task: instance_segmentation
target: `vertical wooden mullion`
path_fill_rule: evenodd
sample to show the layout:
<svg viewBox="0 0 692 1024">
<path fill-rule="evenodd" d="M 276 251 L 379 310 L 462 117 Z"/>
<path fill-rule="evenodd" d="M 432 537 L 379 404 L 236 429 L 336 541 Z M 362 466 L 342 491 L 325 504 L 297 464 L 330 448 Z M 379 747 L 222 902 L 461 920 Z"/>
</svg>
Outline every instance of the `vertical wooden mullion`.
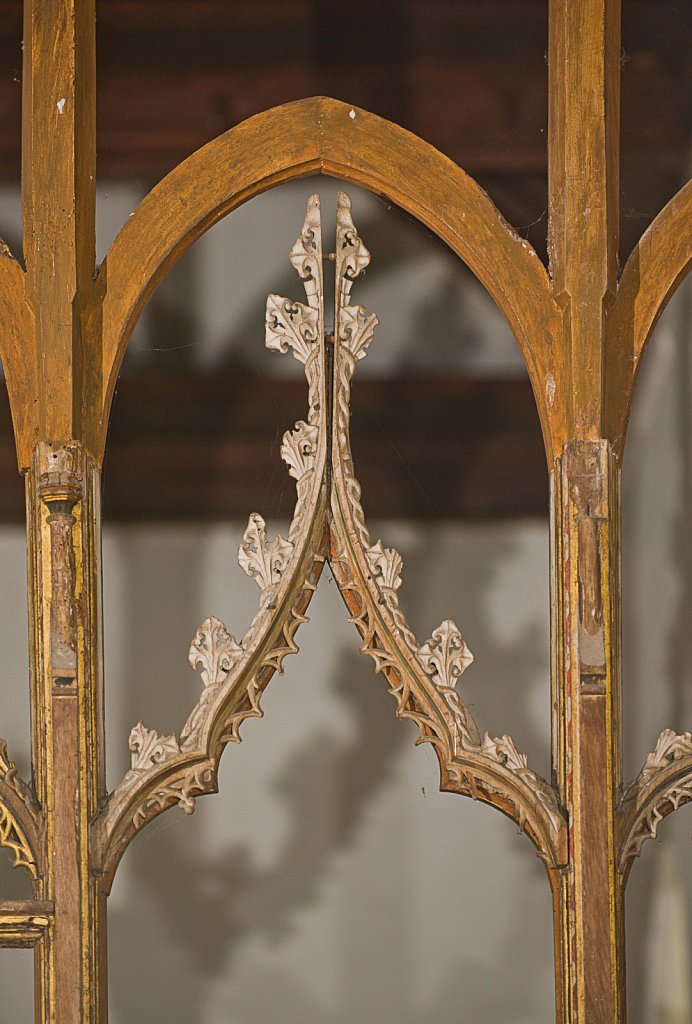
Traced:
<svg viewBox="0 0 692 1024">
<path fill-rule="evenodd" d="M 619 467 L 605 429 L 604 369 L 606 362 L 606 320 L 617 289 L 619 185 L 618 156 L 619 120 L 620 0 L 550 0 L 549 252 L 553 290 L 564 312 L 565 404 L 568 410 L 567 443 L 552 472 L 552 546 L 554 769 L 569 818 L 569 859 L 560 893 L 558 920 L 564 961 L 556 972 L 563 1024 L 625 1024 L 622 895 L 616 864 L 615 823 L 620 776 L 620 598 Z"/>
<path fill-rule="evenodd" d="M 37 355 L 38 434 L 27 478 L 27 517 L 31 624 L 34 781 L 46 823 L 47 859 L 39 897 L 54 902 L 54 916 L 48 935 L 36 947 L 37 1021 L 55 1024 L 90 1024 L 105 1020 L 105 900 L 89 864 L 89 824 L 104 793 L 99 581 L 99 470 L 92 453 L 84 446 L 90 416 L 98 417 L 97 403 L 85 387 L 93 365 L 99 366 L 98 337 L 90 333 L 95 262 L 95 0 L 25 0 L 22 189 L 27 302 L 33 317 Z"/>
</svg>

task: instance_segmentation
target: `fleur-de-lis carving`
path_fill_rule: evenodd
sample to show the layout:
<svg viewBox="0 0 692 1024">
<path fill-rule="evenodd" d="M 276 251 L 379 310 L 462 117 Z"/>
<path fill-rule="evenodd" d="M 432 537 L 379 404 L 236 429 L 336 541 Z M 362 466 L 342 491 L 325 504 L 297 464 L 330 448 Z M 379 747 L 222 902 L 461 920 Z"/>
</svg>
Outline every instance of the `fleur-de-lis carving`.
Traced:
<svg viewBox="0 0 692 1024">
<path fill-rule="evenodd" d="M 289 254 L 289 260 L 298 273 L 303 282 L 309 306 L 313 308 L 318 308 L 320 304 L 322 269 L 322 251 L 320 199 L 318 194 L 313 194 L 308 200 L 305 220 L 301 231 Z"/>
<path fill-rule="evenodd" d="M 146 728 L 141 720 L 131 731 L 129 739 L 129 748 L 131 752 L 131 769 L 140 771 L 145 770 L 165 760 L 170 757 L 180 753 L 179 743 L 175 735 L 160 737 L 155 730 Z"/>
<path fill-rule="evenodd" d="M 419 657 L 425 669 L 432 677 L 437 686 L 452 689 L 456 688 L 456 682 L 474 659 L 454 622 L 448 619 L 442 622 L 433 632 L 430 640 L 420 648 Z"/>
<path fill-rule="evenodd" d="M 337 226 L 336 230 L 337 246 L 336 256 L 337 268 L 337 278 L 339 282 L 339 305 L 343 307 L 347 305 L 352 283 L 370 263 L 370 253 L 359 236 L 352 219 L 351 204 L 350 199 L 346 193 L 339 192 L 337 196 Z"/>
<path fill-rule="evenodd" d="M 318 427 L 302 420 L 297 422 L 294 430 L 285 432 L 280 450 L 282 459 L 289 466 L 289 474 L 299 482 L 314 465 L 318 441 Z"/>
<path fill-rule="evenodd" d="M 266 311 L 266 327 L 265 344 L 268 349 L 285 353 L 290 349 L 295 359 L 304 364 L 307 360 L 318 339 L 319 327 L 319 311 L 304 304 L 273 294 L 268 295 Z"/>
<path fill-rule="evenodd" d="M 341 307 L 339 315 L 339 339 L 351 352 L 356 361 L 365 357 L 368 348 L 373 338 L 375 327 L 380 323 L 376 314 L 368 315 L 364 307 L 360 305 Z"/>
<path fill-rule="evenodd" d="M 250 518 L 238 552 L 238 560 L 241 567 L 249 576 L 255 579 L 262 591 L 280 580 L 289 559 L 293 551 L 293 544 L 278 535 L 271 541 L 267 539 L 265 522 L 261 515 L 253 513 Z"/>
<path fill-rule="evenodd" d="M 456 682 L 472 661 L 473 657 L 454 622 L 450 620 L 445 620 L 433 631 L 431 639 L 418 650 L 419 659 L 424 669 L 431 677 L 444 699 L 447 709 L 447 719 L 452 732 L 453 743 L 455 754 L 460 748 L 477 747 L 480 743 L 480 735 L 474 719 L 456 691 Z"/>
<path fill-rule="evenodd" d="M 242 648 L 228 631 L 224 623 L 214 616 L 210 616 L 199 627 L 190 646 L 188 660 L 193 669 L 201 668 L 201 676 L 205 689 L 219 685 L 226 679 L 231 669 L 242 653 Z"/>
<path fill-rule="evenodd" d="M 368 315 L 364 307 L 359 305 L 351 306 L 348 302 L 353 282 L 370 262 L 370 254 L 357 233 L 352 219 L 350 198 L 344 193 L 339 193 L 337 199 L 336 268 L 338 303 L 337 329 L 339 341 L 350 351 L 356 361 L 363 358 L 373 337 L 375 328 L 379 321 L 375 314 Z"/>
<path fill-rule="evenodd" d="M 384 548 L 381 539 L 367 550 L 367 559 L 374 578 L 385 588 L 395 591 L 400 587 L 402 581 L 400 576 L 403 566 L 403 558 L 394 548 Z"/>
</svg>

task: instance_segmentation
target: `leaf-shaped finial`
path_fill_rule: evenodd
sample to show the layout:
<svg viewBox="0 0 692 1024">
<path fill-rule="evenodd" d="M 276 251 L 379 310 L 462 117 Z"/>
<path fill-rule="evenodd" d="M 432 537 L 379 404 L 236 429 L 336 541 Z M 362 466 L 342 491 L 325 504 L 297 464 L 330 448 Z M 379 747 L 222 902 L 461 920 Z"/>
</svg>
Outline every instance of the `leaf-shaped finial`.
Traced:
<svg viewBox="0 0 692 1024">
<path fill-rule="evenodd" d="M 445 620 L 433 631 L 431 639 L 419 649 L 418 655 L 423 668 L 429 674 L 443 697 L 448 710 L 447 716 L 452 735 L 455 754 L 459 749 L 480 746 L 480 735 L 476 724 L 470 712 L 456 691 L 456 682 L 473 660 L 473 656 L 464 642 L 458 629 L 452 620 Z"/>
<path fill-rule="evenodd" d="M 180 747 L 175 735 L 160 737 L 155 730 L 147 729 L 141 721 L 131 731 L 129 739 L 129 748 L 131 752 L 131 769 L 140 771 L 145 770 L 168 759 L 180 753 Z"/>
<path fill-rule="evenodd" d="M 454 622 L 448 619 L 442 622 L 433 632 L 430 640 L 420 648 L 419 657 L 424 667 L 438 687 L 454 689 L 459 678 L 474 659 Z"/>
<path fill-rule="evenodd" d="M 356 361 L 363 358 L 373 337 L 375 327 L 379 321 L 375 314 L 368 315 L 364 307 L 357 305 L 349 305 L 350 294 L 353 282 L 370 262 L 370 254 L 358 235 L 352 220 L 350 199 L 345 193 L 339 192 L 337 200 L 336 267 L 337 326 L 339 341 L 350 351 Z"/>
<path fill-rule="evenodd" d="M 309 306 L 315 310 L 319 308 L 321 298 L 322 268 L 322 249 L 320 199 L 318 194 L 313 194 L 308 200 L 305 220 L 301 231 L 289 254 L 290 261 L 303 281 Z"/>
<path fill-rule="evenodd" d="M 265 520 L 259 514 L 253 513 L 250 518 L 238 552 L 238 560 L 241 567 L 249 576 L 255 579 L 262 591 L 280 580 L 293 550 L 293 544 L 279 535 L 271 541 L 267 540 Z"/>
<path fill-rule="evenodd" d="M 317 426 L 309 424 L 302 420 L 297 422 L 295 430 L 285 432 L 280 450 L 282 459 L 289 466 L 289 474 L 299 482 L 314 465 L 317 449 L 319 431 Z"/>
<path fill-rule="evenodd" d="M 201 666 L 201 677 L 205 688 L 216 686 L 223 682 L 242 653 L 242 648 L 228 631 L 224 623 L 214 616 L 210 616 L 199 627 L 190 646 L 188 659 L 192 668 L 196 670 Z"/>
<path fill-rule="evenodd" d="M 339 305 L 347 306 L 352 283 L 369 264 L 371 255 L 359 236 L 353 223 L 350 197 L 345 192 L 339 192 L 337 196 L 336 272 L 339 285 Z"/>
<path fill-rule="evenodd" d="M 366 552 L 369 565 L 374 578 L 385 588 L 395 591 L 400 587 L 402 581 L 400 576 L 403 566 L 403 558 L 394 548 L 384 548 L 381 539 L 376 544 L 370 547 Z"/>
</svg>

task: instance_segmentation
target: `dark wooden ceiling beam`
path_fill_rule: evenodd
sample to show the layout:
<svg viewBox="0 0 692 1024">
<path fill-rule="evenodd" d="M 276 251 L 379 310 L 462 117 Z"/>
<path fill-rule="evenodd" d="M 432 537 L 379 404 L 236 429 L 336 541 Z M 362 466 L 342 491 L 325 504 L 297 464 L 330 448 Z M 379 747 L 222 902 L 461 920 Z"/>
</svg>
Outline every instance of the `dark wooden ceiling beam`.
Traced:
<svg viewBox="0 0 692 1024">
<path fill-rule="evenodd" d="M 193 376 L 188 373 L 172 377 L 126 377 L 119 382 L 114 404 L 103 478 L 103 517 L 113 521 L 224 521 L 245 519 L 251 511 L 259 511 L 268 518 L 289 518 L 295 498 L 295 488 L 278 453 L 282 434 L 305 412 L 305 383 L 300 380 L 230 376 Z M 361 379 L 354 388 L 352 430 L 354 454 L 368 516 L 424 520 L 507 519 L 547 516 L 547 475 L 538 419 L 528 381 L 404 377 L 397 379 Z M 17 472 L 7 401 L 0 402 L 0 522 L 23 522 L 24 510 L 23 488 Z"/>
</svg>

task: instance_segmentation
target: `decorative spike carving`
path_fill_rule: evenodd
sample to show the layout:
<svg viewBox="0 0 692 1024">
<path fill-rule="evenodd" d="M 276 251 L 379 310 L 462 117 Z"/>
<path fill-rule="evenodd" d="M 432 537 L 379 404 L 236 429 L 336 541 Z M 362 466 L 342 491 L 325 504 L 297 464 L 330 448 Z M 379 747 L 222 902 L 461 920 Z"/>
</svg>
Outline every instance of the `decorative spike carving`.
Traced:
<svg viewBox="0 0 692 1024">
<path fill-rule="evenodd" d="M 131 730 L 129 741 L 129 748 L 131 752 L 131 769 L 137 771 L 144 771 L 170 757 L 180 753 L 180 746 L 175 735 L 160 737 L 156 731 L 147 729 L 141 721 Z"/>
<path fill-rule="evenodd" d="M 238 551 L 238 562 L 248 576 L 255 579 L 262 592 L 280 581 L 293 550 L 293 544 L 278 535 L 270 542 L 267 538 L 265 521 L 259 514 L 253 513 L 250 517 L 243 539 Z"/>
<path fill-rule="evenodd" d="M 214 771 L 212 766 L 206 763 L 201 765 L 195 765 L 185 772 L 181 777 L 174 779 L 171 783 L 156 790 L 149 795 L 135 813 L 133 823 L 135 829 L 140 829 L 153 814 L 175 803 L 188 815 L 193 813 L 195 808 L 195 797 L 210 790 L 210 786 L 214 784 Z"/>
<path fill-rule="evenodd" d="M 280 450 L 282 459 L 289 466 L 289 474 L 300 484 L 313 469 L 318 445 L 318 427 L 302 420 L 297 422 L 294 430 L 285 432 Z"/>
</svg>

